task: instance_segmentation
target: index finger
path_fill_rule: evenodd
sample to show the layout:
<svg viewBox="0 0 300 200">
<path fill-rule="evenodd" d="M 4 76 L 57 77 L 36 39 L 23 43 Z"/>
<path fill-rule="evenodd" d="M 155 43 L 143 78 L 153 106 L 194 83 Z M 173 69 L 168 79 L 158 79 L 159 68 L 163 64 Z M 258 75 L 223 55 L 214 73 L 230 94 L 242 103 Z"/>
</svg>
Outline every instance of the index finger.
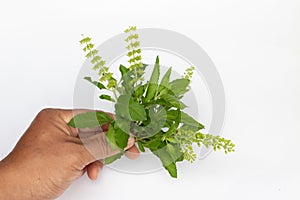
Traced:
<svg viewBox="0 0 300 200">
<path fill-rule="evenodd" d="M 60 116 L 62 119 L 66 124 L 70 122 L 71 119 L 77 115 L 80 114 L 88 112 L 103 112 L 107 114 L 113 119 L 115 119 L 115 115 L 111 113 L 102 111 L 100 110 L 81 109 L 72 109 L 74 110 L 68 109 L 59 109 L 59 112 Z M 78 136 L 79 131 L 80 132 L 83 133 L 88 132 L 86 133 L 96 132 L 100 132 L 107 131 L 109 127 L 109 123 L 108 123 L 101 126 L 93 128 L 80 129 L 71 127 L 69 125 L 69 127 L 71 131 L 74 136 Z"/>
</svg>

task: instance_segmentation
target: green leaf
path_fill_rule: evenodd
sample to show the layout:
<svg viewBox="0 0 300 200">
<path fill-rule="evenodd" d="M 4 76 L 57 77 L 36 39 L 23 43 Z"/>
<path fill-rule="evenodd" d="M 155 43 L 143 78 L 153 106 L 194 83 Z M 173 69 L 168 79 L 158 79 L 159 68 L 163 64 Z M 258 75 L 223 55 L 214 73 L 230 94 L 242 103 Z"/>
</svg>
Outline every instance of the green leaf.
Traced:
<svg viewBox="0 0 300 200">
<path fill-rule="evenodd" d="M 178 108 L 176 111 L 178 113 L 174 114 L 178 117 L 176 117 L 173 124 L 165 134 L 167 137 L 171 135 L 171 134 L 175 132 L 175 129 L 176 131 L 178 127 L 181 120 L 181 112 Z"/>
<path fill-rule="evenodd" d="M 176 163 L 175 165 L 176 160 L 174 160 L 168 152 L 167 148 L 165 147 L 162 148 L 155 151 L 152 151 L 152 153 L 159 157 L 164 167 L 169 173 L 173 178 L 177 178 L 177 172 Z"/>
<path fill-rule="evenodd" d="M 132 133 L 137 137 L 148 138 L 157 134 L 161 132 L 161 130 L 164 126 L 166 119 L 166 113 L 165 109 L 161 106 L 155 105 L 156 106 L 151 106 L 147 112 L 148 117 L 146 121 L 143 121 L 142 125 L 137 125 L 133 123 L 131 126 L 132 130 Z"/>
<path fill-rule="evenodd" d="M 171 163 L 171 164 L 165 167 L 165 168 L 169 173 L 171 176 L 171 177 L 176 178 L 177 178 L 177 168 L 175 163 Z"/>
<path fill-rule="evenodd" d="M 201 129 L 204 129 L 204 125 L 203 125 L 197 121 L 192 117 L 186 113 L 181 111 L 181 119 L 180 123 L 184 124 L 183 125 L 182 127 L 183 129 L 197 131 Z M 167 112 L 167 120 L 170 121 L 175 121 L 177 119 L 178 115 L 178 114 L 177 110 L 170 110 L 168 111 Z"/>
<path fill-rule="evenodd" d="M 166 147 L 167 147 L 167 149 L 170 154 L 171 155 L 172 155 L 176 154 L 176 150 L 173 145 L 168 143 Z M 176 157 L 175 160 L 177 159 Z"/>
<path fill-rule="evenodd" d="M 131 95 L 126 94 L 124 95 L 120 95 L 115 106 L 115 110 L 117 117 L 121 117 L 132 121 L 142 121 L 147 119 L 146 111 L 145 110 L 143 106 L 132 98 Z"/>
<path fill-rule="evenodd" d="M 116 118 L 115 120 L 117 127 L 124 131 L 124 132 L 129 134 L 131 133 L 130 128 L 131 130 L 131 121 L 127 119 L 121 117 L 117 115 L 116 114 Z"/>
<path fill-rule="evenodd" d="M 134 92 L 134 96 L 138 98 L 139 98 L 144 94 L 147 87 L 147 84 L 143 84 L 145 85 L 138 86 L 138 87 Z"/>
<path fill-rule="evenodd" d="M 118 128 L 117 129 L 115 125 L 115 142 L 118 147 L 123 150 L 124 150 L 124 149 L 127 145 L 128 143 L 129 133 L 124 132 L 122 129 Z"/>
<path fill-rule="evenodd" d="M 145 152 L 145 149 L 143 145 L 140 141 L 136 142 L 138 143 L 139 150 L 142 152 Z"/>
<path fill-rule="evenodd" d="M 115 138 L 115 134 L 114 123 L 111 123 L 109 126 L 108 130 L 106 134 L 106 139 L 112 150 L 115 150 L 117 146 Z"/>
<path fill-rule="evenodd" d="M 170 67 L 165 74 L 162 79 L 160 84 L 166 87 L 169 85 L 170 76 L 172 71 L 172 67 Z"/>
<path fill-rule="evenodd" d="M 197 131 L 201 129 L 204 129 L 204 125 L 203 125 L 197 121 L 192 117 L 186 113 L 184 112 L 182 112 L 181 115 L 181 123 L 190 127 L 195 127 Z"/>
<path fill-rule="evenodd" d="M 171 110 L 167 111 L 167 119 L 173 121 L 175 121 L 178 115 L 178 111 L 176 110 Z"/>
<path fill-rule="evenodd" d="M 149 124 L 150 128 L 152 123 L 153 124 L 157 126 L 159 129 L 163 128 L 163 126 L 167 118 L 167 114 L 165 108 L 163 106 L 159 105 L 151 105 L 149 111 L 149 115 L 151 122 Z"/>
<path fill-rule="evenodd" d="M 117 160 L 121 158 L 124 153 L 122 152 L 120 153 L 119 153 L 115 155 L 105 158 L 104 161 L 105 165 L 111 164 L 112 163 Z"/>
<path fill-rule="evenodd" d="M 92 64 L 96 64 L 96 63 L 101 61 L 101 57 L 99 56 L 95 56 L 91 61 Z"/>
<path fill-rule="evenodd" d="M 169 165 L 173 162 L 174 162 L 174 161 L 168 152 L 167 151 L 166 144 L 164 141 L 164 146 L 163 146 L 158 149 L 154 151 L 152 151 L 153 153 L 159 157 L 164 167 L 168 166 Z"/>
<path fill-rule="evenodd" d="M 147 120 L 147 116 L 144 106 L 139 103 L 132 98 L 130 98 L 129 105 L 129 110 L 131 118 L 134 121 L 142 121 Z"/>
<path fill-rule="evenodd" d="M 144 142 L 144 147 L 146 147 L 150 149 L 152 151 L 154 151 L 158 149 L 159 147 L 164 145 L 165 143 L 160 140 L 161 139 L 156 138 L 155 139 L 151 139 L 145 143 Z"/>
<path fill-rule="evenodd" d="M 129 95 L 124 94 L 119 96 L 115 105 L 115 110 L 117 119 L 121 117 L 121 118 L 125 118 L 126 119 L 131 120 L 130 114 L 129 111 L 129 103 L 131 96 Z"/>
<path fill-rule="evenodd" d="M 178 111 L 176 110 L 168 110 L 167 113 L 167 120 L 165 126 L 170 127 L 168 128 L 172 127 L 172 126 L 178 117 Z"/>
<path fill-rule="evenodd" d="M 167 107 L 173 107 L 170 105 L 171 104 L 162 99 L 158 99 L 156 100 L 152 100 L 148 102 L 144 102 L 142 103 L 146 106 L 155 105 L 160 105 L 166 108 L 166 110 L 168 110 Z"/>
<path fill-rule="evenodd" d="M 146 102 L 151 100 L 155 95 L 157 92 L 158 83 L 160 72 L 159 58 L 157 55 L 155 66 L 154 64 L 154 68 L 151 76 L 149 82 L 146 94 L 145 99 Z"/>
<path fill-rule="evenodd" d="M 168 94 L 164 94 L 166 95 L 163 95 L 159 98 L 163 100 L 173 107 L 182 109 L 187 107 L 186 106 L 186 105 L 181 102 L 178 98 L 178 97 Z"/>
<path fill-rule="evenodd" d="M 129 71 L 130 72 L 126 73 L 122 76 L 122 85 L 125 90 L 128 94 L 131 94 L 133 90 L 133 86 L 132 82 L 133 78 L 130 76 L 131 72 Z"/>
<path fill-rule="evenodd" d="M 168 89 L 169 91 L 169 87 L 170 83 L 169 85 L 170 76 L 172 71 L 172 67 L 170 67 L 163 77 L 160 83 L 158 91 L 160 94 L 161 95 L 167 93 Z"/>
<path fill-rule="evenodd" d="M 124 74 L 125 74 L 130 70 L 121 64 L 119 67 L 119 71 L 120 71 L 122 76 L 124 76 Z"/>
<path fill-rule="evenodd" d="M 80 39 L 80 44 L 88 43 L 92 40 L 90 39 L 92 38 L 87 37 L 83 38 L 81 41 Z"/>
<path fill-rule="evenodd" d="M 102 89 L 106 89 L 106 88 L 102 83 L 95 81 L 92 80 L 91 77 L 85 77 L 83 78 L 96 86 L 101 90 Z"/>
<path fill-rule="evenodd" d="M 174 162 L 177 162 L 179 158 L 180 159 L 182 157 L 183 153 L 181 152 L 181 148 L 179 144 L 176 144 L 168 143 L 166 147 L 167 147 L 167 151 L 171 157 Z"/>
<path fill-rule="evenodd" d="M 98 54 L 98 50 L 96 49 L 92 50 L 86 55 L 86 58 L 91 58 Z"/>
<path fill-rule="evenodd" d="M 68 124 L 70 126 L 76 128 L 94 128 L 100 126 L 101 126 L 112 121 L 112 118 L 107 114 L 103 112 L 98 111 L 96 112 L 88 112 L 76 115 L 76 116 L 72 118 Z"/>
<path fill-rule="evenodd" d="M 109 100 L 107 101 L 115 102 L 115 101 L 112 97 L 108 95 L 103 94 L 99 96 L 100 99 Z"/>
<path fill-rule="evenodd" d="M 189 86 L 190 81 L 184 78 L 180 79 L 177 79 L 171 82 L 170 83 L 170 89 L 171 93 L 176 94 L 174 95 L 178 97 L 184 94 L 189 90 L 188 86 Z"/>
</svg>

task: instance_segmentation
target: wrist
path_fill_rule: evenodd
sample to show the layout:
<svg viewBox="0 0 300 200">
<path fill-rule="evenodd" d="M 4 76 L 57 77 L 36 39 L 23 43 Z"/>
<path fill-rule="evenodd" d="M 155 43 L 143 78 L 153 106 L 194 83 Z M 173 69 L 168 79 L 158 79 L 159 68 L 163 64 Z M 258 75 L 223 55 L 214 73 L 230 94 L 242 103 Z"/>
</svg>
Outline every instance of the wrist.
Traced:
<svg viewBox="0 0 300 200">
<path fill-rule="evenodd" d="M 33 199 L 27 187 L 28 187 L 29 183 L 26 184 L 22 179 L 22 176 L 19 169 L 15 169 L 13 165 L 14 165 L 12 161 L 7 161 L 7 158 L 1 161 L 0 162 L 0 186 L 1 190 L 0 195 L 0 199 L 9 199 L 13 200 L 22 199 L 26 200 L 27 199 Z"/>
<path fill-rule="evenodd" d="M 5 167 L 4 160 L 1 160 L 0 163 L 0 186 L 1 190 L 0 195 L 0 199 L 8 199 L 10 198 L 9 195 L 11 193 L 10 189 L 9 184 L 7 181 L 8 177 L 7 179 L 8 174 L 7 171 L 7 167 Z"/>
</svg>

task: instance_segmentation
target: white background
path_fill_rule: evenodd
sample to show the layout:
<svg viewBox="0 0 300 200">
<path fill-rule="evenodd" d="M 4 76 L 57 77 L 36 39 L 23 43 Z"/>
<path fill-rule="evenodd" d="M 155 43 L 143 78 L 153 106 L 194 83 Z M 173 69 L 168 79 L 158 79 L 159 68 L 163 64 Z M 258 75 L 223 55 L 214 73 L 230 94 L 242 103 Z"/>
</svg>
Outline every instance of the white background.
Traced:
<svg viewBox="0 0 300 200">
<path fill-rule="evenodd" d="M 254 0 L 166 1 L 162 0 L 142 1 L 88 1 L 63 1 L 59 0 L 43 1 L 32 0 L 20 1 L 12 0 L 8 1 L 0 0 L 0 7 L 0 121 L 1 125 L 0 142 L 0 159 L 7 155 L 40 109 L 47 107 L 57 107 L 72 108 L 74 83 L 78 72 L 84 59 L 78 44 L 81 32 L 92 36 L 97 45 L 119 32 L 129 25 L 136 25 L 141 28 L 152 27 L 170 29 L 184 34 L 194 40 L 206 50 L 216 65 L 224 83 L 227 100 L 227 115 L 223 135 L 233 140 L 237 145 L 237 152 L 226 156 L 220 152 L 213 154 L 203 161 L 199 161 L 192 165 L 184 164 L 179 166 L 179 179 L 172 180 L 165 171 L 144 175 L 134 175 L 124 174 L 105 168 L 98 181 L 93 182 L 84 177 L 77 181 L 60 199 L 103 199 L 107 200 L 118 199 L 139 199 L 148 200 L 168 198 L 177 199 L 299 199 L 300 173 L 300 159 L 299 110 L 299 95 L 300 33 L 300 0 Z"/>
</svg>

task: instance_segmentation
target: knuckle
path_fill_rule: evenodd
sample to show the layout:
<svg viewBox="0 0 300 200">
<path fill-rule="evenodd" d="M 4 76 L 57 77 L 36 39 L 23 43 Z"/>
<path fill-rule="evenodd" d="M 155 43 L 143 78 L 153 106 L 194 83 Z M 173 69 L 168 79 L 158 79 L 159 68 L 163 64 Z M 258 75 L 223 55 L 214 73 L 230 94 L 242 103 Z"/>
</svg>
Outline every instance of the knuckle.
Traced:
<svg viewBox="0 0 300 200">
<path fill-rule="evenodd" d="M 91 160 L 92 158 L 92 156 L 88 149 L 83 145 L 81 144 L 78 145 L 80 149 L 78 152 L 79 156 L 82 158 L 86 158 L 87 160 Z"/>
<path fill-rule="evenodd" d="M 40 118 L 48 117 L 52 115 L 57 112 L 57 110 L 52 108 L 46 108 L 42 109 L 37 115 L 38 120 Z"/>
<path fill-rule="evenodd" d="M 71 165 L 75 166 L 80 164 L 82 163 L 81 158 L 81 156 L 77 153 L 73 152 L 69 154 L 67 158 L 71 164 Z"/>
<path fill-rule="evenodd" d="M 41 110 L 38 114 L 38 116 L 42 116 L 47 115 L 52 112 L 53 109 L 49 108 L 45 108 Z"/>
</svg>

